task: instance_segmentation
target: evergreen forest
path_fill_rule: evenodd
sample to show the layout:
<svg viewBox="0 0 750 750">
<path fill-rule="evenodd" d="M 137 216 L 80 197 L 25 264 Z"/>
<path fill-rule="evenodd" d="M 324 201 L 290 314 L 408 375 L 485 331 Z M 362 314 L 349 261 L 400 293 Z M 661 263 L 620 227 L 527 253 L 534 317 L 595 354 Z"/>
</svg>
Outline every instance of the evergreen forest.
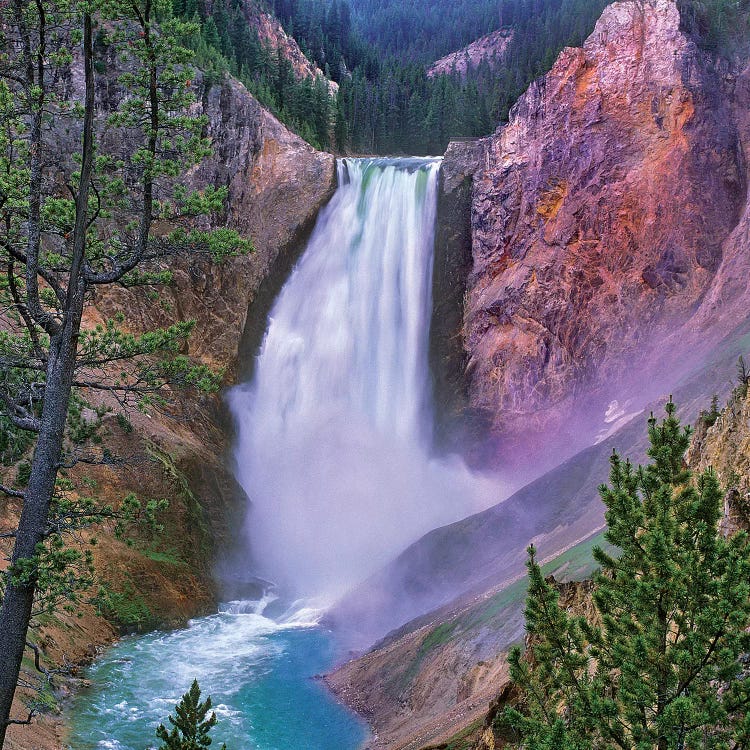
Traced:
<svg viewBox="0 0 750 750">
<path fill-rule="evenodd" d="M 441 154 L 451 138 L 484 136 L 507 118 L 510 107 L 532 80 L 547 71 L 563 46 L 580 44 L 591 30 L 607 1 L 603 0 L 505 0 L 499 6 L 496 2 L 418 3 L 414 5 L 362 3 L 355 13 L 346 0 L 269 0 L 269 9 L 279 18 L 288 34 L 295 38 L 308 58 L 340 86 L 338 97 L 330 97 L 325 81 L 296 80 L 289 60 L 266 48 L 246 22 L 244 0 L 215 0 L 209 14 L 205 0 L 174 0 L 175 15 L 200 21 L 201 34 L 187 42 L 196 52 L 199 67 L 220 73 L 228 71 L 240 78 L 260 101 L 313 145 L 351 154 Z M 428 76 L 426 64 L 500 27 L 514 31 L 504 62 L 495 68 L 486 60 L 463 79 L 457 75 Z"/>
<path fill-rule="evenodd" d="M 185 43 L 195 51 L 197 64 L 211 75 L 234 74 L 273 113 L 314 146 L 344 154 L 442 154 L 451 139 L 485 136 L 506 120 L 514 103 L 533 80 L 547 72 L 563 47 L 580 45 L 591 32 L 608 0 L 421 0 L 407 4 L 391 0 L 364 0 L 351 6 L 347 0 L 264 0 L 259 7 L 274 14 L 308 57 L 326 76 L 299 80 L 287 58 L 264 45 L 246 15 L 254 0 L 172 0 L 176 17 L 199 21 L 200 31 Z M 686 28 L 698 34 L 706 46 L 715 48 L 728 39 L 743 39 L 747 31 L 747 0 L 712 0 L 707 3 L 683 0 L 681 4 Z M 508 31 L 512 38 L 502 59 L 485 59 L 463 76 L 456 72 L 430 77 L 428 64 L 499 28 Z M 338 95 L 331 95 L 326 78 L 339 84 Z"/>
</svg>

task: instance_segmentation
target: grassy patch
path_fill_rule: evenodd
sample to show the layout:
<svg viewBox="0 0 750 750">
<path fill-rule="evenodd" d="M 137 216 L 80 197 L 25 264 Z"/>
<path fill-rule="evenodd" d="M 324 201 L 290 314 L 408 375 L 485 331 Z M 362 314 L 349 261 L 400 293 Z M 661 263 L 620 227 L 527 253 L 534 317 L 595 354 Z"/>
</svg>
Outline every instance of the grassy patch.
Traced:
<svg viewBox="0 0 750 750">
<path fill-rule="evenodd" d="M 93 602 L 99 613 L 122 631 L 129 632 L 142 632 L 155 626 L 156 619 L 144 598 L 136 592 L 135 588 L 130 580 L 126 580 L 121 591 L 115 591 L 107 584 L 101 585 Z"/>
<path fill-rule="evenodd" d="M 557 580 L 564 582 L 583 579 L 591 576 L 598 567 L 593 557 L 593 547 L 598 546 L 611 553 L 613 549 L 612 545 L 607 544 L 604 538 L 604 532 L 601 532 L 572 547 L 550 562 L 543 566 L 542 570 L 545 575 L 554 574 Z"/>
<path fill-rule="evenodd" d="M 473 745 L 472 739 L 474 734 L 481 729 L 484 719 L 480 718 L 474 721 L 463 730 L 454 735 L 448 741 L 446 750 L 462 750 Z"/>
<path fill-rule="evenodd" d="M 21 670 L 31 676 L 31 680 L 37 680 L 37 687 L 31 694 L 26 696 L 23 701 L 28 708 L 44 714 L 55 713 L 59 713 L 59 706 L 51 685 L 36 669 L 33 656 L 27 652 L 23 655 Z"/>
<path fill-rule="evenodd" d="M 439 750 L 469 750 L 475 746 L 475 734 L 483 727 L 484 719 L 480 717 L 448 739 L 444 745 L 439 746 Z"/>
<path fill-rule="evenodd" d="M 210 553 L 209 544 L 210 533 L 205 520 L 205 512 L 192 490 L 186 476 L 178 467 L 172 455 L 161 449 L 149 440 L 146 444 L 146 451 L 151 458 L 161 464 L 165 473 L 175 484 L 179 495 L 187 512 L 190 528 L 198 533 L 200 554 L 203 558 L 208 557 Z"/>
<path fill-rule="evenodd" d="M 149 549 L 141 550 L 141 554 L 151 560 L 158 563 L 176 567 L 179 566 L 184 567 L 189 564 L 183 559 L 178 551 L 173 548 L 166 550 L 157 550 Z"/>
<path fill-rule="evenodd" d="M 439 625 L 429 633 L 420 646 L 420 651 L 428 652 L 449 641 L 457 627 L 457 623 L 448 621 Z"/>
</svg>

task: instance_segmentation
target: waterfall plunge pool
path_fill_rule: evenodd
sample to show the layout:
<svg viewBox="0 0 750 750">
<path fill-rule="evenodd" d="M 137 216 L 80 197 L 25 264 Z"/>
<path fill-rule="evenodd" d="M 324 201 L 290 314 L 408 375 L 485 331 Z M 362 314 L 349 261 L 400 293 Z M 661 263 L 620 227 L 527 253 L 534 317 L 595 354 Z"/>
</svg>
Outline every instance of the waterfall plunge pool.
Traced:
<svg viewBox="0 0 750 750">
<path fill-rule="evenodd" d="M 229 750 L 287 750 L 296 746 L 308 750 L 357 750 L 368 737 L 366 724 L 337 701 L 315 676 L 332 666 L 339 655 L 333 635 L 319 626 L 304 610 L 276 621 L 263 615 L 263 604 L 233 603 L 214 615 L 192 621 L 186 629 L 124 638 L 90 668 L 86 675 L 93 685 L 77 694 L 71 708 L 69 746 L 75 750 L 145 750 L 159 745 L 154 733 L 159 723 L 167 723 L 167 718 L 194 678 L 198 679 L 204 697 L 210 695 L 219 721 L 212 731 L 213 745 L 218 748 L 225 741 Z"/>
</svg>

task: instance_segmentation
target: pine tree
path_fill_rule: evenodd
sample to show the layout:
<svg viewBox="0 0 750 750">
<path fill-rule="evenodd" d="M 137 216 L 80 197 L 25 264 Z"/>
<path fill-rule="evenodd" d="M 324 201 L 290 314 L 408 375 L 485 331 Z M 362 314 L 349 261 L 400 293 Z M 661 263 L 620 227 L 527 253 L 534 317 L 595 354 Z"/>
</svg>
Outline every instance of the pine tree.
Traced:
<svg viewBox="0 0 750 750">
<path fill-rule="evenodd" d="M 202 703 L 200 702 L 201 692 L 198 682 L 194 680 L 189 691 L 182 698 L 179 704 L 175 706 L 176 717 L 170 715 L 168 720 L 172 727 L 170 732 L 162 723 L 156 730 L 157 739 L 163 741 L 158 750 L 201 750 L 208 747 L 212 744 L 212 738 L 208 735 L 217 722 L 217 718 L 214 712 L 207 718 L 212 705 L 210 696 Z M 222 744 L 221 750 L 226 750 L 226 745 Z"/>
<path fill-rule="evenodd" d="M 745 532 L 726 539 L 717 530 L 722 511 L 722 493 L 716 476 L 710 469 L 694 477 L 683 458 L 690 441 L 690 429 L 681 427 L 670 399 L 663 422 L 649 419 L 650 464 L 636 468 L 613 453 L 609 486 L 599 489 L 607 510 L 605 539 L 619 551 L 617 556 L 595 547 L 594 555 L 602 570 L 594 578 L 594 599 L 598 624 L 570 616 L 560 608 L 555 587 L 545 579 L 530 547 L 530 587 L 525 614 L 531 644 L 528 659 L 516 648 L 511 657 L 511 674 L 524 695 L 521 705 L 502 714 L 502 724 L 516 731 L 527 750 L 602 748 L 647 749 L 747 747 L 750 740 L 750 686 L 744 662 L 750 649 L 750 549 Z"/>
<path fill-rule="evenodd" d="M 209 17 L 204 24 L 202 29 L 203 37 L 209 48 L 219 49 L 220 45 L 220 41 L 219 32 L 215 21 L 213 17 Z"/>
<path fill-rule="evenodd" d="M 160 287 L 172 281 L 167 261 L 176 255 L 219 259 L 251 247 L 228 228 L 206 232 L 196 229 L 193 219 L 224 210 L 227 189 L 189 190 L 178 178 L 211 151 L 203 134 L 205 118 L 193 115 L 192 54 L 181 42 L 198 32 L 195 24 L 168 18 L 157 27 L 156 14 L 167 10 L 151 0 L 86 4 L 20 0 L 0 5 L 0 212 L 0 309 L 4 310 L 0 350 L 0 429 L 23 433 L 31 454 L 28 471 L 9 486 L 0 483 L 0 499 L 11 498 L 23 507 L 15 528 L 3 527 L 3 537 L 13 540 L 10 564 L 0 575 L 0 748 L 10 725 L 31 722 L 10 716 L 25 650 L 37 651 L 28 631 L 41 603 L 77 596 L 76 588 L 90 586 L 89 556 L 65 543 L 78 541 L 81 529 L 113 514 L 113 508 L 73 494 L 61 470 L 83 461 L 107 463 L 108 455 L 96 459 L 81 453 L 80 409 L 87 396 L 95 403 L 104 392 L 121 409 L 166 407 L 176 387 L 216 392 L 222 376 L 182 353 L 195 321 L 183 321 L 135 335 L 124 312 L 93 326 L 85 314 L 94 297 L 110 287 Z M 116 112 L 103 113 L 96 98 L 98 65 L 108 50 L 121 66 L 118 80 L 125 94 Z M 62 83 L 73 65 L 81 72 L 82 93 L 73 102 Z M 61 152 L 68 127 L 76 135 L 69 140 L 72 153 Z"/>
</svg>

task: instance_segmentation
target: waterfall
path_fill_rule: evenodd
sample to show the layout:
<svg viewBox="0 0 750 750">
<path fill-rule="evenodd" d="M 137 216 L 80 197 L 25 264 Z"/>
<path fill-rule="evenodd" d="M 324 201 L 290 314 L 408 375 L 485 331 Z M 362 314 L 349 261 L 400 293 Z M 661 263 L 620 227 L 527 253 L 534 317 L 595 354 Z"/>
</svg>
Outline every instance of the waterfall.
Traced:
<svg viewBox="0 0 750 750">
<path fill-rule="evenodd" d="M 428 354 L 434 233 L 440 163 L 439 159 L 343 159 L 338 162 L 338 190 L 321 214 L 305 251 L 273 306 L 252 382 L 233 389 L 228 400 L 237 424 L 236 475 L 251 501 L 246 530 L 257 573 L 302 596 L 334 596 L 375 570 L 422 534 L 497 500 L 493 493 L 478 491 L 468 472 L 456 460 L 447 464 L 429 457 L 432 428 Z"/>
</svg>

